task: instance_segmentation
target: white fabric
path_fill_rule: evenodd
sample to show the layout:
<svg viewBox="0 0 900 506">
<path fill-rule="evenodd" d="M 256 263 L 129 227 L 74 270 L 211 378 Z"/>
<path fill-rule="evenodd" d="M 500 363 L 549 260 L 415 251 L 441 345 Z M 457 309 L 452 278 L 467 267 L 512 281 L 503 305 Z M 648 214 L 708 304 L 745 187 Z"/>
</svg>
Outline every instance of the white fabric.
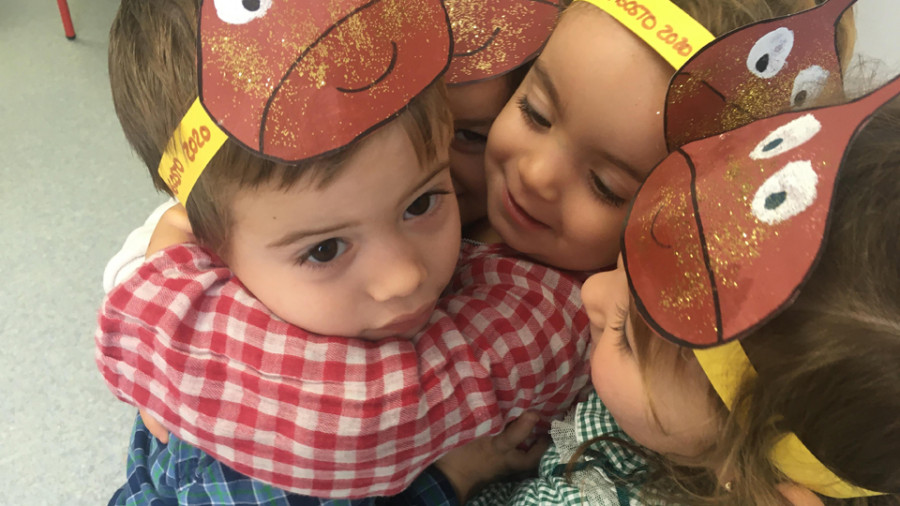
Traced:
<svg viewBox="0 0 900 506">
<path fill-rule="evenodd" d="M 142 225 L 132 231 L 127 237 L 120 250 L 108 261 L 103 274 L 103 288 L 106 293 L 135 272 L 143 262 L 150 239 L 163 213 L 176 204 L 177 200 L 170 198 L 154 210 Z"/>
</svg>

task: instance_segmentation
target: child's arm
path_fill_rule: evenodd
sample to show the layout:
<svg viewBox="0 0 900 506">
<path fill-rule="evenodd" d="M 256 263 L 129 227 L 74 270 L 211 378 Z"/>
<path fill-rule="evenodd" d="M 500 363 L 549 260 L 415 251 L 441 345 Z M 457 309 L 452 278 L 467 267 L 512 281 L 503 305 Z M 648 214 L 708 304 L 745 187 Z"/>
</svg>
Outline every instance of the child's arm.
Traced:
<svg viewBox="0 0 900 506">
<path fill-rule="evenodd" d="M 149 215 L 144 224 L 132 231 L 128 236 L 119 251 L 108 261 L 103 274 L 103 286 L 104 292 L 108 292 L 135 272 L 144 261 L 149 242 L 158 222 L 165 211 L 175 205 L 177 201 L 172 198 L 160 205 Z"/>
<path fill-rule="evenodd" d="M 155 253 L 173 245 L 185 243 L 197 243 L 196 239 L 194 235 L 184 206 L 179 203 L 169 208 L 163 213 L 155 227 L 145 249 L 147 258 Z"/>
<path fill-rule="evenodd" d="M 376 343 L 353 339 L 310 335 L 274 318 L 226 269 L 194 245 L 171 247 L 152 258 L 135 276 L 111 293 L 101 312 L 97 356 L 99 367 L 114 393 L 125 401 L 146 409 L 172 432 L 243 473 L 308 496 L 358 497 L 399 493 L 423 468 L 451 449 L 482 435 L 499 432 L 506 423 L 528 409 L 538 410 L 544 420 L 565 411 L 588 380 L 585 355 L 590 336 L 587 317 L 581 309 L 578 280 L 539 265 L 500 254 L 495 249 L 466 247 L 470 252 L 453 280 L 453 296 L 442 299 L 428 329 L 414 341 L 386 340 Z"/>
</svg>

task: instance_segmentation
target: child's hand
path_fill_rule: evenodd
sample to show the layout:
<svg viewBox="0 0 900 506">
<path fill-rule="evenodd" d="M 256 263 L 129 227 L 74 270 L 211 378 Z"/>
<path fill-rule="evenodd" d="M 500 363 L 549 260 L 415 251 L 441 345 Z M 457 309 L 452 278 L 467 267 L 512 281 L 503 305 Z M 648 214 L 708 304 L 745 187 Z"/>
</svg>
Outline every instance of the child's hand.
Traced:
<svg viewBox="0 0 900 506">
<path fill-rule="evenodd" d="M 178 244 L 192 242 L 196 242 L 196 238 L 193 234 L 185 209 L 181 204 L 176 204 L 169 209 L 163 214 L 152 235 L 147 249 L 146 256 L 148 257 L 154 253 L 173 245 Z"/>
<path fill-rule="evenodd" d="M 457 493 L 460 503 L 464 503 L 475 491 L 492 481 L 505 475 L 531 470 L 536 468 L 549 443 L 546 439 L 539 442 L 526 451 L 517 449 L 518 445 L 528 438 L 539 419 L 537 413 L 527 412 L 509 424 L 498 436 L 486 436 L 475 440 L 451 451 L 436 462 L 436 466 L 447 476 Z"/>
<path fill-rule="evenodd" d="M 139 409 L 139 413 L 143 423 L 152 435 L 165 444 L 168 442 L 168 432 L 163 425 L 143 409 Z"/>
</svg>

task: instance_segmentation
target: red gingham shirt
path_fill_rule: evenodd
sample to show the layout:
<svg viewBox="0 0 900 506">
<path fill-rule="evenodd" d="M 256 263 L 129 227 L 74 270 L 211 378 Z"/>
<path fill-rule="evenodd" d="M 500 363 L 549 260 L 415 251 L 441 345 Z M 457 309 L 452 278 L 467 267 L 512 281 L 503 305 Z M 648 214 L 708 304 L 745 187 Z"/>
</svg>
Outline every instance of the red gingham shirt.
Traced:
<svg viewBox="0 0 900 506">
<path fill-rule="evenodd" d="M 588 382 L 589 321 L 580 303 L 580 277 L 531 262 L 504 246 L 464 244 L 456 271 L 427 328 L 413 340 L 389 339 L 376 342 L 311 334 L 276 318 L 252 296 L 225 266 L 195 245 L 179 245 L 160 252 L 108 295 L 99 313 L 96 360 L 106 382 L 119 399 L 147 410 L 177 436 L 246 475 L 297 493 L 320 497 L 351 498 L 397 494 L 431 463 L 451 449 L 482 435 L 495 434 L 526 409 L 539 410 L 545 421 L 564 413 Z"/>
</svg>

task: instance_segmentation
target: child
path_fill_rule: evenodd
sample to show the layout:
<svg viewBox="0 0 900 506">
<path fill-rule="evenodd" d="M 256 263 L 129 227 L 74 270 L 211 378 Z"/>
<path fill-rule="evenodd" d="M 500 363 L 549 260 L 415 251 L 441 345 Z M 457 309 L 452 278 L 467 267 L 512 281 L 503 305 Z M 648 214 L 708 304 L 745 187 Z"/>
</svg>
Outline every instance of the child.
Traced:
<svg viewBox="0 0 900 506">
<path fill-rule="evenodd" d="M 338 12 L 314 2 L 297 11 L 314 11 L 294 20 L 282 4 L 223 4 L 152 1 L 123 2 L 111 38 L 111 74 L 117 111 L 127 136 L 151 168 L 160 160 L 160 151 L 196 90 L 193 59 L 185 48 L 198 39 L 202 100 L 177 130 L 175 153 L 166 152 L 155 180 L 184 200 L 196 238 L 218 256 L 191 245 L 168 248 L 110 293 L 99 318 L 98 365 L 118 397 L 146 408 L 187 442 L 196 444 L 238 471 L 311 495 L 347 497 L 387 494 L 401 490 L 442 453 L 477 436 L 494 432 L 526 409 L 536 409 L 545 421 L 571 404 L 586 383 L 587 320 L 576 296 L 581 280 L 510 255 L 504 247 L 459 246 L 459 224 L 445 159 L 448 138 L 439 91 L 429 84 L 443 68 L 436 53 L 410 58 L 410 47 L 429 37 L 433 40 L 424 51 L 439 52 L 441 37 L 448 36 L 438 1 L 400 12 L 394 3 Z M 186 161 L 217 139 L 225 142 L 191 190 L 189 175 L 199 172 Z M 258 70 L 263 62 L 267 71 L 288 72 L 279 96 L 260 95 L 273 77 Z M 388 54 L 353 54 L 341 42 L 364 40 L 361 50 L 386 49 Z M 304 126 L 295 122 L 321 113 L 336 114 Z M 295 65 L 277 66 L 284 51 L 290 62 L 305 54 Z M 435 302 L 451 275 L 450 296 Z M 426 55 L 436 65 L 409 65 Z M 361 67 L 341 68 L 341 62 L 364 61 Z M 196 114 L 203 120 L 198 126 L 186 123 Z M 461 250 L 460 268 L 452 272 Z M 317 79 L 303 88 L 307 76 Z"/>
<path fill-rule="evenodd" d="M 448 99 L 454 119 L 454 135 L 450 151 L 450 163 L 466 237 L 477 237 L 480 230 L 486 229 L 486 193 L 484 173 L 484 152 L 488 132 L 494 120 L 517 87 L 550 34 L 561 9 L 568 1 L 536 2 L 529 0 L 450 0 L 446 2 L 454 38 L 454 54 L 445 77 L 448 87 Z"/>
<path fill-rule="evenodd" d="M 874 111 L 900 93 L 900 78 L 852 103 L 780 115 L 680 147 L 651 172 L 630 209 L 617 270 L 593 275 L 582 288 L 593 331 L 591 366 L 595 394 L 552 430 L 555 444 L 541 461 L 541 478 L 492 488 L 472 504 L 749 504 L 822 504 L 820 496 L 829 504 L 900 504 L 900 394 L 896 373 L 900 364 L 900 256 L 900 179 L 900 102 L 895 100 L 863 128 Z M 458 448 L 452 457 L 462 462 L 491 460 L 490 446 Z M 454 474 L 455 485 L 464 489 L 467 483 Z"/>
<path fill-rule="evenodd" d="M 485 227 L 486 197 L 484 175 L 484 150 L 488 129 L 522 79 L 552 30 L 564 1 L 559 4 L 526 0 L 497 0 L 489 2 L 468 0 L 452 0 L 445 2 L 454 40 L 454 53 L 445 76 L 449 106 L 454 119 L 454 131 L 450 149 L 450 167 L 466 238 L 472 236 Z M 163 213 L 177 203 L 173 199 L 161 205 L 149 216 L 144 224 L 130 233 L 120 251 L 109 261 L 104 273 L 103 285 L 106 293 L 136 270 L 144 260 L 150 238 Z M 176 48 L 175 53 L 184 59 L 188 51 Z"/>
<path fill-rule="evenodd" d="M 721 0 L 636 2 L 650 9 L 658 26 L 646 30 L 644 10 L 628 11 L 621 2 L 600 0 L 590 2 L 578 1 L 568 8 L 517 92 L 496 119 L 488 140 L 485 165 L 488 193 L 488 216 L 493 227 L 507 245 L 547 264 L 567 269 L 592 271 L 613 265 L 619 252 L 617 240 L 627 204 L 648 173 L 668 153 L 664 133 L 663 105 L 671 75 L 691 54 L 713 38 L 705 30 L 717 36 L 744 25 L 813 7 L 812 0 Z M 851 16 L 845 16 L 837 32 L 837 47 L 845 63 L 852 47 Z M 665 59 L 651 46 L 676 32 L 681 34 L 675 44 L 656 46 L 669 59 Z M 798 77 L 802 69 L 787 66 L 783 73 Z M 669 14 L 675 5 L 680 6 L 689 17 Z"/>
</svg>

